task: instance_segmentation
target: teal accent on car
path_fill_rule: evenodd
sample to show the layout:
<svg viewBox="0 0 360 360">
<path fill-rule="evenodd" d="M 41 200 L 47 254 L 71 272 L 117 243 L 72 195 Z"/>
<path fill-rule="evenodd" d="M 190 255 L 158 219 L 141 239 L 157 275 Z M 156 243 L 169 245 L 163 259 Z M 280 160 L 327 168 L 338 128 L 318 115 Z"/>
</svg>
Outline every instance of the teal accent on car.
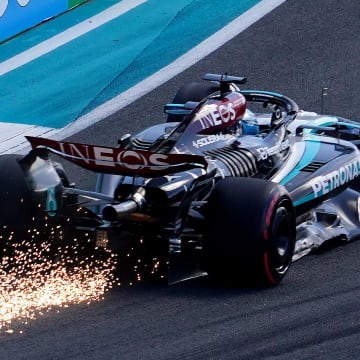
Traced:
<svg viewBox="0 0 360 360">
<path fill-rule="evenodd" d="M 310 193 L 310 194 L 300 199 L 299 199 L 293 203 L 295 207 L 305 203 L 314 199 L 315 198 L 314 193 Z"/>
<path fill-rule="evenodd" d="M 267 95 L 275 96 L 279 97 L 283 97 L 284 95 L 279 93 L 268 91 L 262 91 L 256 90 L 256 93 Z M 245 90 L 243 92 L 245 93 L 249 90 Z M 249 91 L 251 91 L 250 89 Z"/>
<path fill-rule="evenodd" d="M 58 209 L 58 203 L 57 203 L 55 187 L 49 187 L 48 190 L 46 204 L 46 209 L 48 213 L 49 216 L 55 216 L 56 212 Z"/>
<path fill-rule="evenodd" d="M 306 141 L 305 139 L 305 150 L 303 156 L 299 162 L 294 168 L 285 178 L 280 181 L 280 184 L 284 185 L 297 176 L 303 168 L 310 164 L 313 160 L 317 154 L 320 148 L 321 143 L 319 141 L 311 139 L 307 139 Z"/>
<path fill-rule="evenodd" d="M 338 119 L 335 117 L 325 116 L 327 117 L 322 117 L 311 122 L 311 125 L 322 126 L 330 126 L 337 125 L 338 123 Z M 308 134 L 314 133 L 318 130 L 314 129 L 306 129 L 306 127 L 303 131 L 304 136 L 306 134 Z"/>
</svg>

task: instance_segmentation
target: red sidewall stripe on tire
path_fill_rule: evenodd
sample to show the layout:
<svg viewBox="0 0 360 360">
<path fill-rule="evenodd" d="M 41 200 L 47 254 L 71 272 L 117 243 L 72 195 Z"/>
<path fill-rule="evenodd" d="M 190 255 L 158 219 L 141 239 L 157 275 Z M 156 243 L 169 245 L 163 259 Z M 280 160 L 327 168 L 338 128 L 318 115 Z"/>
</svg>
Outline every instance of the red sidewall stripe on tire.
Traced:
<svg viewBox="0 0 360 360">
<path fill-rule="evenodd" d="M 268 209 L 266 213 L 265 220 L 265 228 L 263 234 L 265 242 L 269 240 L 269 232 L 271 224 L 271 219 L 273 212 L 274 208 L 280 197 L 280 194 L 276 194 L 276 195 L 272 200 Z M 264 264 L 266 275 L 270 282 L 274 284 L 278 283 L 277 282 L 274 278 L 270 269 L 269 262 L 268 253 L 266 249 L 264 255 Z M 267 249 L 267 245 L 266 248 Z"/>
<path fill-rule="evenodd" d="M 265 252 L 264 257 L 264 263 L 266 274 L 267 277 L 270 282 L 274 284 L 277 284 L 277 282 L 274 278 L 270 270 L 269 262 L 268 258 L 268 254 L 269 253 Z"/>
</svg>

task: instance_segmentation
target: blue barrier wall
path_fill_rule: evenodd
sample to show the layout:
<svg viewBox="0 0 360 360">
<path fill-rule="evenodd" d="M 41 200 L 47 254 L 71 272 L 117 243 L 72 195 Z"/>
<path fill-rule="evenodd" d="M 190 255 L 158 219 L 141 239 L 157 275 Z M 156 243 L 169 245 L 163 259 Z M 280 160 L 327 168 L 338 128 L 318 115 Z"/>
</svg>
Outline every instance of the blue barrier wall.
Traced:
<svg viewBox="0 0 360 360">
<path fill-rule="evenodd" d="M 70 8 L 79 4 L 87 0 L 0 0 L 0 42 L 5 40 L 40 23 L 43 21 L 60 14 L 66 11 Z"/>
</svg>

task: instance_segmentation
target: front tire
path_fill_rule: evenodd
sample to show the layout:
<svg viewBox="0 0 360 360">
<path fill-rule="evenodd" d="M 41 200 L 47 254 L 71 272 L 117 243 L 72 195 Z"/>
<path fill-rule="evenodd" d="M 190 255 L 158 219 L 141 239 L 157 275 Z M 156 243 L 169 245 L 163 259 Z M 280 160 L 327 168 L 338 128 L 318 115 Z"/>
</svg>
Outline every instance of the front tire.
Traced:
<svg viewBox="0 0 360 360">
<path fill-rule="evenodd" d="M 209 200 L 207 208 L 203 242 L 206 268 L 210 277 L 218 281 L 255 286 L 270 286 L 279 284 L 286 274 L 291 264 L 295 245 L 295 216 L 291 199 L 285 188 L 277 184 L 260 179 L 248 178 L 225 178 L 218 183 Z"/>
</svg>

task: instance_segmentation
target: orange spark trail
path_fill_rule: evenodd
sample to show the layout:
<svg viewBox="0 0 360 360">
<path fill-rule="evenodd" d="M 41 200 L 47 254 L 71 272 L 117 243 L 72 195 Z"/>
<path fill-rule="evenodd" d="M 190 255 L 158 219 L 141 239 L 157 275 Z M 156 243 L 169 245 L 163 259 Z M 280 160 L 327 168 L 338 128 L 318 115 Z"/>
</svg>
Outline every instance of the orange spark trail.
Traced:
<svg viewBox="0 0 360 360">
<path fill-rule="evenodd" d="M 106 259 L 97 259 L 92 255 L 82 258 L 73 258 L 77 251 L 75 241 L 71 249 L 62 249 L 56 261 L 49 258 L 49 251 L 50 245 L 45 243 L 35 244 L 29 242 L 18 245 L 13 244 L 13 252 L 11 256 L 3 256 L 0 263 L 0 333 L 14 333 L 14 327 L 18 328 L 32 320 L 51 310 L 69 306 L 70 304 L 89 303 L 103 299 L 105 293 L 111 289 L 116 283 L 114 272 L 116 265 L 116 255 L 109 253 Z"/>
</svg>

